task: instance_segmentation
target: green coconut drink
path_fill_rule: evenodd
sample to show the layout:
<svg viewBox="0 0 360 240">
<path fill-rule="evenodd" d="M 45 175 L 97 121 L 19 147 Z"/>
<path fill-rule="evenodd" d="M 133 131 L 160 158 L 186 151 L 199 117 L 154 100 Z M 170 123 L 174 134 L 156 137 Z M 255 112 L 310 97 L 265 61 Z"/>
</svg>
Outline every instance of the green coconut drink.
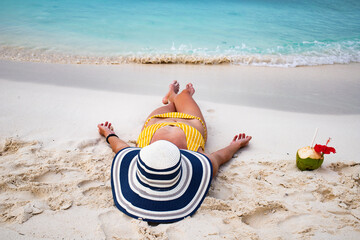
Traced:
<svg viewBox="0 0 360 240">
<path fill-rule="evenodd" d="M 324 159 L 323 154 L 317 153 L 314 149 L 309 146 L 301 148 L 297 151 L 296 160 L 296 164 L 298 168 L 302 171 L 307 170 L 314 170 L 318 168 L 322 165 Z"/>
</svg>

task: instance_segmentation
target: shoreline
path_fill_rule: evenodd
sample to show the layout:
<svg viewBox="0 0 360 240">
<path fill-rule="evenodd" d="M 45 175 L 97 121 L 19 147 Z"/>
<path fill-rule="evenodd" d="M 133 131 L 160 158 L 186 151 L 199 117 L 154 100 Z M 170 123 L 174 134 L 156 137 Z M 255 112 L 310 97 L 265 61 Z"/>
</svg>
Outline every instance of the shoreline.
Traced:
<svg viewBox="0 0 360 240">
<path fill-rule="evenodd" d="M 58 64 L 72 64 L 111 65 L 138 64 L 162 65 L 175 64 L 198 65 L 230 65 L 286 68 L 329 65 L 340 64 L 345 64 L 360 63 L 360 60 L 357 53 L 345 51 L 344 53 L 337 53 L 334 55 L 329 55 L 325 52 L 316 52 L 313 57 L 314 51 L 290 54 L 272 53 L 241 53 L 221 52 L 217 53 L 195 52 L 190 53 L 184 52 L 173 52 L 169 50 L 164 52 L 154 53 L 129 53 L 125 53 L 114 55 L 103 55 L 91 53 L 85 54 L 72 54 L 72 52 L 62 52 L 53 50 L 46 48 L 33 48 L 10 46 L 0 46 L 0 60 L 6 61 L 23 62 L 49 63 Z"/>
</svg>

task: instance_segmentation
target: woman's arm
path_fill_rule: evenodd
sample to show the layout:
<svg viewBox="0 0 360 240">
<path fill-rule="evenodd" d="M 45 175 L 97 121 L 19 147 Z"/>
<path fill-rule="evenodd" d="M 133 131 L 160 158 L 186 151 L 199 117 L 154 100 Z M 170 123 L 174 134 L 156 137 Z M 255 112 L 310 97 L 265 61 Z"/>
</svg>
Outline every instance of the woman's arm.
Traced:
<svg viewBox="0 0 360 240">
<path fill-rule="evenodd" d="M 112 136 L 108 138 L 108 139 L 110 146 L 112 149 L 114 153 L 118 153 L 121 150 L 127 147 L 131 147 L 128 144 L 119 138 L 115 136 Z"/>
<path fill-rule="evenodd" d="M 111 136 L 107 139 L 114 153 L 116 153 L 123 149 L 127 147 L 131 147 L 128 144 L 116 136 Z M 113 128 L 109 122 L 105 122 L 105 123 L 98 124 L 99 133 L 106 138 L 111 134 L 115 134 L 115 131 L 114 133 Z"/>
<path fill-rule="evenodd" d="M 202 150 L 198 151 L 204 154 L 209 158 L 212 163 L 213 169 L 213 177 L 215 177 L 218 171 L 219 167 L 230 160 L 237 151 L 241 148 L 246 146 L 252 138 L 251 136 L 247 136 L 243 133 L 235 136 L 232 141 L 228 146 L 210 154 L 205 154 Z"/>
</svg>

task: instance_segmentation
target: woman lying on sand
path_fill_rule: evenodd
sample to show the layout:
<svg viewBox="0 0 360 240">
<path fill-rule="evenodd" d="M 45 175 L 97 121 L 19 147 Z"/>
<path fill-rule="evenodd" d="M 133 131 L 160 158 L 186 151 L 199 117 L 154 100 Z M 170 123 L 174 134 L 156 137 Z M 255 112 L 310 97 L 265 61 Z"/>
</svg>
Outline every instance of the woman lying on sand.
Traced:
<svg viewBox="0 0 360 240">
<path fill-rule="evenodd" d="M 251 138 L 243 133 L 236 135 L 228 146 L 208 155 L 204 151 L 207 135 L 206 123 L 199 107 L 192 97 L 195 92 L 192 84 L 187 84 L 186 88 L 179 94 L 179 83 L 175 80 L 169 87 L 169 91 L 162 101 L 166 105 L 156 109 L 150 114 L 145 123 L 137 141 L 137 147 L 131 147 L 117 136 L 113 130 L 111 123 L 98 124 L 99 133 L 106 138 L 112 149 L 116 154 L 112 167 L 111 181 L 115 205 L 123 212 L 129 216 L 151 222 L 175 222 L 193 214 L 200 206 L 208 190 L 212 177 L 215 176 L 220 166 L 229 161 L 238 150 L 248 144 Z"/>
</svg>

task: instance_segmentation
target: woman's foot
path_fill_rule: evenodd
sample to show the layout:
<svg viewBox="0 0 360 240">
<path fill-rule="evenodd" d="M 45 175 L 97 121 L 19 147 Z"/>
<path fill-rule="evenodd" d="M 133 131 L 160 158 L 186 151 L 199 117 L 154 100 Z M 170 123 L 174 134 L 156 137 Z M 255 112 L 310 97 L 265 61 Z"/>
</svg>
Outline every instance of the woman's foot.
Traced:
<svg viewBox="0 0 360 240">
<path fill-rule="evenodd" d="M 179 83 L 175 80 L 169 85 L 169 91 L 162 100 L 163 104 L 167 105 L 169 101 L 172 102 L 174 97 L 175 97 L 175 96 L 179 91 L 180 87 Z"/>
<path fill-rule="evenodd" d="M 114 130 L 113 132 L 113 127 L 110 122 L 106 122 L 104 123 L 98 124 L 98 128 L 100 135 L 105 136 L 103 137 L 107 137 L 110 134 L 115 134 Z"/>
<path fill-rule="evenodd" d="M 190 96 L 194 96 L 193 95 L 195 92 L 195 90 L 192 83 L 188 83 L 186 86 L 186 91 L 187 89 L 190 95 Z"/>
<path fill-rule="evenodd" d="M 246 136 L 245 133 L 241 133 L 239 134 L 234 136 L 234 137 L 231 143 L 230 144 L 230 145 L 235 144 L 236 144 L 237 148 L 239 149 L 246 146 L 252 138 L 251 136 Z"/>
</svg>

